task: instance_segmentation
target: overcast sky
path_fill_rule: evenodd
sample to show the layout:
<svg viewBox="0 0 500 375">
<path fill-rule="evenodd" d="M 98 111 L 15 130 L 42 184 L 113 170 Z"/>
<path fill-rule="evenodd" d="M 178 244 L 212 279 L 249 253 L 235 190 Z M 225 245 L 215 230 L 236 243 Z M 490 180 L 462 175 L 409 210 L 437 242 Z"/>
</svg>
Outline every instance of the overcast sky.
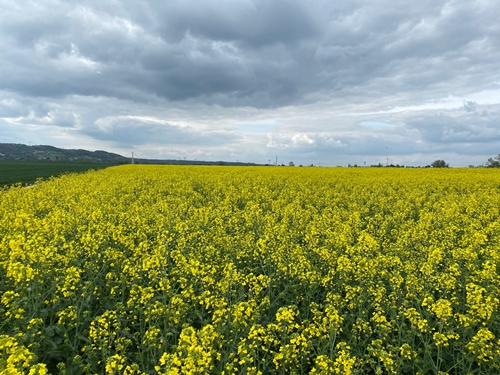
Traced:
<svg viewBox="0 0 500 375">
<path fill-rule="evenodd" d="M 498 0 L 378 0 L 329 1 L 325 0 L 273 0 L 150 1 L 112 0 L 106 1 L 0 0 L 0 142 L 51 145 L 66 148 L 99 149 L 146 158 L 243 161 L 265 163 L 278 157 L 278 163 L 335 165 L 393 163 L 422 166 L 442 158 L 453 166 L 479 165 L 500 152 L 500 4 Z"/>
</svg>

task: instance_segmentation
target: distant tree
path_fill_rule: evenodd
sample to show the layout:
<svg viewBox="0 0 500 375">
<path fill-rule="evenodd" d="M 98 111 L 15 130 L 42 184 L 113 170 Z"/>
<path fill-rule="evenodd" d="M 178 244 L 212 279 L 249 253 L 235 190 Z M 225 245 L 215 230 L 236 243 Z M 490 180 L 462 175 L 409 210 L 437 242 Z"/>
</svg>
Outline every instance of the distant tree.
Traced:
<svg viewBox="0 0 500 375">
<path fill-rule="evenodd" d="M 290 161 L 289 163 L 289 167 L 290 166 L 292 167 L 296 165 L 292 162 L 294 161 Z"/>
<path fill-rule="evenodd" d="M 449 164 L 447 163 L 443 160 L 436 160 L 430 165 L 434 168 L 444 168 L 449 167 Z"/>
<path fill-rule="evenodd" d="M 492 158 L 490 158 L 488 159 L 487 164 L 486 166 L 492 168 L 499 168 L 500 166 L 500 154 Z"/>
</svg>

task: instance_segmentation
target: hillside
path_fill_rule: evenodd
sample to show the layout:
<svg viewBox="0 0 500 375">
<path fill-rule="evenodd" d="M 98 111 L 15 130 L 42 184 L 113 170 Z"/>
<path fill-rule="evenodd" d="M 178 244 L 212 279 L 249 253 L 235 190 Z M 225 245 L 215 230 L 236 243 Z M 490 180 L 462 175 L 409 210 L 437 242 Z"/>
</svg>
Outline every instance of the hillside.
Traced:
<svg viewBox="0 0 500 375">
<path fill-rule="evenodd" d="M 95 151 L 91 151 L 79 149 L 64 149 L 46 145 L 39 145 L 31 146 L 20 144 L 0 143 L 0 161 L 4 160 L 33 161 L 73 162 L 100 163 L 108 163 L 121 164 L 130 163 L 130 159 L 117 154 L 99 150 Z M 134 163 L 141 164 L 167 164 L 190 165 L 223 165 L 242 166 L 259 165 L 254 163 L 239 162 L 219 161 L 183 160 L 178 160 L 172 159 L 168 160 L 160 159 L 143 159 L 136 158 Z"/>
<path fill-rule="evenodd" d="M 95 151 L 91 151 L 79 149 L 64 149 L 46 145 L 37 145 L 31 146 L 20 144 L 0 143 L 0 160 L 13 160 L 36 161 L 50 161 L 73 162 L 117 163 L 124 162 L 128 159 L 120 155 L 99 150 Z"/>
</svg>

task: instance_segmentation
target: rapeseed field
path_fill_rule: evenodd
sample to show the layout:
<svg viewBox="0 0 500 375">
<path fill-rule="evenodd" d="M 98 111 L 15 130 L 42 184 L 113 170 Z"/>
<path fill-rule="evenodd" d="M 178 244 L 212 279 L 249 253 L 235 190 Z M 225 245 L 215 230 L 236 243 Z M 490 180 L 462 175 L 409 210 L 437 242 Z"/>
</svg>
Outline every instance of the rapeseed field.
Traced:
<svg viewBox="0 0 500 375">
<path fill-rule="evenodd" d="M 5 374 L 431 374 L 500 374 L 500 244 L 500 173 L 486 169 L 407 170 L 386 168 L 194 167 L 129 165 L 52 179 L 28 188 L 15 187 L 0 193 L 0 373 Z"/>
</svg>

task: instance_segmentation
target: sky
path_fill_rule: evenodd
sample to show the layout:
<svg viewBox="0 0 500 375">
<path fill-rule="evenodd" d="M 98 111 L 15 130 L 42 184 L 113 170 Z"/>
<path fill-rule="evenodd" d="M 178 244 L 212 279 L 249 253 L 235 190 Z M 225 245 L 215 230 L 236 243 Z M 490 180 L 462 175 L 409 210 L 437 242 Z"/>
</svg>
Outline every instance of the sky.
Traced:
<svg viewBox="0 0 500 375">
<path fill-rule="evenodd" d="M 0 143 L 44 144 L 73 149 L 103 150 L 140 158 L 175 159 L 275 163 L 330 166 L 353 164 L 382 164 L 427 165 L 440 158 L 453 166 L 481 165 L 500 152 L 500 2 L 496 0 L 360 0 L 340 1 L 316 0 L 217 0 L 205 1 L 183 0 L 111 0 L 107 1 L 79 0 L 0 0 Z"/>
</svg>

